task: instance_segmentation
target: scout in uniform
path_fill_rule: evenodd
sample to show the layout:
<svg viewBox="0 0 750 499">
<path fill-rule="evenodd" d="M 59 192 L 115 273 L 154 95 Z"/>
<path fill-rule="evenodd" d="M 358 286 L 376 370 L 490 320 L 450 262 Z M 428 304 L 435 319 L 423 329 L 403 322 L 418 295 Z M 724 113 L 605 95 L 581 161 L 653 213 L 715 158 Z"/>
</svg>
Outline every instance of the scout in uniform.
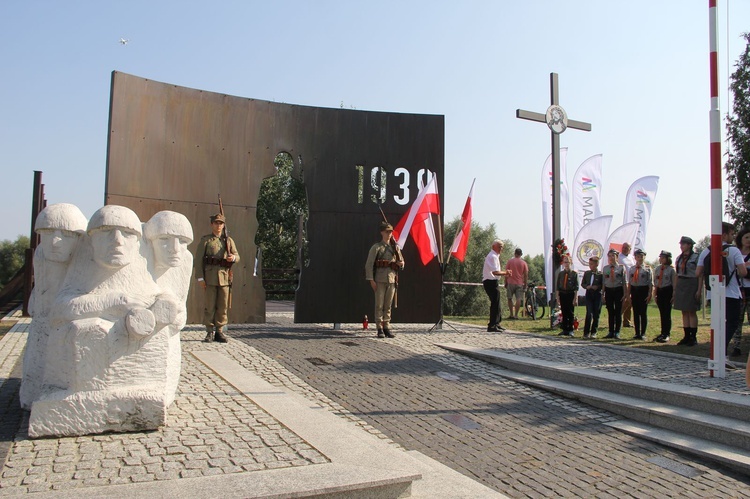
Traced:
<svg viewBox="0 0 750 499">
<path fill-rule="evenodd" d="M 603 273 L 598 270 L 599 261 L 599 257 L 593 255 L 589 260 L 589 270 L 585 271 L 583 275 L 581 287 L 585 290 L 586 315 L 584 329 L 584 338 L 596 338 L 602 302 Z"/>
<path fill-rule="evenodd" d="M 227 326 L 227 311 L 229 307 L 231 290 L 231 266 L 241 260 L 233 239 L 224 234 L 225 217 L 221 214 L 211 216 L 211 225 L 212 233 L 202 237 L 197 246 L 194 261 L 195 275 L 205 294 L 203 321 L 207 332 L 204 342 L 214 341 L 223 343 L 227 342 L 226 334 Z"/>
<path fill-rule="evenodd" d="M 608 253 L 608 264 L 603 267 L 604 299 L 608 313 L 608 335 L 604 338 L 613 339 L 619 339 L 622 320 L 622 307 L 627 287 L 627 279 L 624 267 L 618 263 L 619 252 L 614 249 L 610 249 Z"/>
<path fill-rule="evenodd" d="M 677 279 L 675 270 L 672 266 L 672 254 L 667 251 L 662 251 L 659 256 L 660 265 L 657 266 L 654 271 L 654 297 L 660 313 L 661 327 L 661 331 L 659 336 L 653 341 L 664 343 L 668 342 L 670 338 L 672 322 L 671 317 L 674 292 L 674 287 Z"/>
<path fill-rule="evenodd" d="M 579 287 L 578 277 L 578 273 L 571 269 L 571 259 L 570 255 L 564 255 L 562 260 L 563 270 L 558 274 L 556 290 L 557 295 L 556 300 L 560 305 L 562 316 L 562 331 L 558 336 L 574 336 L 574 316 L 575 304 Z"/>
<path fill-rule="evenodd" d="M 393 227 L 387 222 L 381 222 L 380 227 L 381 241 L 377 242 L 370 248 L 365 266 L 365 276 L 374 292 L 375 298 L 375 313 L 374 317 L 377 325 L 377 338 L 387 337 L 391 339 L 395 336 L 390 328 L 391 314 L 391 307 L 397 290 L 398 278 L 397 271 L 404 269 L 404 261 L 400 250 L 392 238 Z"/>
<path fill-rule="evenodd" d="M 634 320 L 635 334 L 634 339 L 646 340 L 647 315 L 647 306 L 652 297 L 653 281 L 652 268 L 644 263 L 646 253 L 641 249 L 636 249 L 634 253 L 636 264 L 628 269 L 628 294 L 631 300 Z"/>
<path fill-rule="evenodd" d="M 697 344 L 698 319 L 697 311 L 701 309 L 700 297 L 702 292 L 697 274 L 697 269 L 700 255 L 693 250 L 695 243 L 693 239 L 687 236 L 682 236 L 679 242 L 681 252 L 675 262 L 675 269 L 677 276 L 674 292 L 674 308 L 681 311 L 682 317 L 684 336 L 677 344 L 682 345 L 693 346 Z"/>
</svg>

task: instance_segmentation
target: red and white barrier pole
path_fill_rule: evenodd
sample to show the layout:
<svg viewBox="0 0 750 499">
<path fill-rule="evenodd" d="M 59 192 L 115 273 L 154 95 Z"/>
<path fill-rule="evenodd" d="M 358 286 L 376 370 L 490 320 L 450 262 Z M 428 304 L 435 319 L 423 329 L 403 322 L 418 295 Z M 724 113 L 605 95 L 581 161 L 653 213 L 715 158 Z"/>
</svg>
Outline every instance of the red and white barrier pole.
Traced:
<svg viewBox="0 0 750 499">
<path fill-rule="evenodd" d="M 711 266 L 713 274 L 703 278 L 712 279 L 711 297 L 712 309 L 711 320 L 711 355 L 709 361 L 710 376 L 725 377 L 725 362 L 726 358 L 725 345 L 725 312 L 724 308 L 725 286 L 723 282 L 721 250 L 722 252 L 722 216 L 723 212 L 722 193 L 721 136 L 721 121 L 719 108 L 718 53 L 718 25 L 717 0 L 709 0 L 710 73 L 710 97 L 711 101 L 710 116 L 710 165 L 711 209 Z"/>
</svg>

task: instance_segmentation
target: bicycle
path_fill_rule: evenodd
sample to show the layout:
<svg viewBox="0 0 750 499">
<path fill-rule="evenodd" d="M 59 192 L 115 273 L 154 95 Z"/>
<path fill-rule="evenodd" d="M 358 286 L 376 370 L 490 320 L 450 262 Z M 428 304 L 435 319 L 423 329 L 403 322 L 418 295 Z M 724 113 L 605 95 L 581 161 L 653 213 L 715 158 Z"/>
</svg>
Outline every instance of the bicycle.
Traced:
<svg viewBox="0 0 750 499">
<path fill-rule="evenodd" d="M 544 317 L 546 309 L 542 301 L 537 298 L 537 290 L 546 289 L 544 286 L 535 286 L 531 284 L 526 287 L 524 309 L 525 309 L 527 316 L 532 318 L 532 320 L 540 319 Z"/>
</svg>

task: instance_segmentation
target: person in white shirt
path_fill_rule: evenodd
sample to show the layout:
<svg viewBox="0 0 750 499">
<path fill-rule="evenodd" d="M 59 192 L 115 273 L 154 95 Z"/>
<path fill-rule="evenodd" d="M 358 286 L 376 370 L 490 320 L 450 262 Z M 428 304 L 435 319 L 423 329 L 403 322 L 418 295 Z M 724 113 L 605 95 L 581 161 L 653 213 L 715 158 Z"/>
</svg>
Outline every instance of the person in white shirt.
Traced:
<svg viewBox="0 0 750 499">
<path fill-rule="evenodd" d="M 722 242 L 725 247 L 729 276 L 725 283 L 725 349 L 728 347 L 733 336 L 742 323 L 742 296 L 739 281 L 747 276 L 748 272 L 744 258 L 739 248 L 731 244 L 735 237 L 736 232 L 732 224 L 722 222 Z M 696 271 L 700 290 L 705 279 L 709 278 L 704 272 L 705 258 L 710 252 L 710 247 L 703 250 L 699 257 Z M 712 273 L 723 272 L 718 269 L 712 269 Z"/>
<path fill-rule="evenodd" d="M 502 271 L 499 257 L 505 244 L 501 240 L 497 239 L 492 242 L 492 249 L 487 255 L 484 262 L 482 279 L 484 289 L 490 300 L 490 314 L 487 332 L 501 332 L 505 330 L 500 324 L 502 320 L 500 300 L 499 282 L 498 281 L 500 276 L 512 275 L 512 271 Z"/>
</svg>

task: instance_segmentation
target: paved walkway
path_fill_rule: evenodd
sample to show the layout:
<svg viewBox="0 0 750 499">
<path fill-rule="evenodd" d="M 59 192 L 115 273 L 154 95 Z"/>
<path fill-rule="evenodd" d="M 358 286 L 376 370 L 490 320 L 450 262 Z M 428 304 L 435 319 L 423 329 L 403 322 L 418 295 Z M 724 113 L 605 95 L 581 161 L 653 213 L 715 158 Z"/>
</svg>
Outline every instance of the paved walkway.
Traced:
<svg viewBox="0 0 750 499">
<path fill-rule="evenodd" d="M 709 378 L 705 360 L 521 333 L 486 333 L 479 327 L 463 325 L 427 333 L 428 325 L 396 325 L 397 338 L 380 340 L 354 323 L 334 331 L 329 324 L 294 324 L 291 312 L 269 312 L 267 324 L 232 326 L 228 345 L 201 343 L 202 328 L 190 327 L 183 332 L 183 374 L 176 404 L 170 408 L 167 427 L 155 432 L 54 439 L 29 440 L 26 435 L 27 414 L 17 406 L 19 359 L 25 343 L 24 320 L 0 341 L 0 432 L 0 459 L 7 455 L 0 479 L 0 495 L 143 483 L 167 483 L 192 478 L 266 471 L 278 468 L 306 467 L 326 461 L 327 456 L 294 434 L 200 362 L 193 352 L 216 350 L 269 383 L 301 395 L 399 449 L 416 450 L 489 487 L 510 497 L 750 497 L 750 478 L 708 462 L 621 433 L 603 424 L 619 416 L 510 381 L 496 374 L 496 366 L 440 349 L 438 343 L 461 343 L 530 357 L 703 388 L 749 395 L 742 370 L 729 371 L 725 379 Z"/>
</svg>

